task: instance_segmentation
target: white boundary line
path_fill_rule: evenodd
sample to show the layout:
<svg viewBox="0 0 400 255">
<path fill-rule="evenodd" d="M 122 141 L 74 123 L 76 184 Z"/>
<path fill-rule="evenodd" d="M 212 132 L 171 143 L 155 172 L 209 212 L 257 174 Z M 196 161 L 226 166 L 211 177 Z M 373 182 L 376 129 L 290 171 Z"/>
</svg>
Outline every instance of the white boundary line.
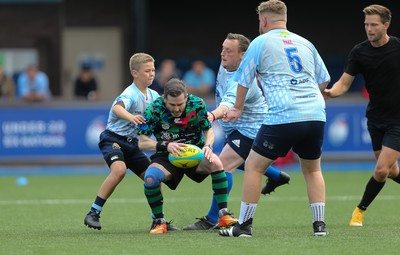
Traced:
<svg viewBox="0 0 400 255">
<path fill-rule="evenodd" d="M 94 201 L 87 199 L 39 199 L 37 200 L 0 200 L 0 206 L 19 205 L 69 205 L 88 204 Z M 307 197 L 303 196 L 290 196 L 288 197 L 266 197 L 268 198 L 261 197 L 259 203 L 295 201 L 308 201 Z M 126 203 L 139 204 L 144 204 L 148 202 L 145 198 L 137 199 L 116 198 L 116 199 L 111 198 L 108 203 L 122 204 Z M 325 201 L 357 201 L 360 199 L 360 195 L 351 195 L 347 196 L 328 196 Z M 379 200 L 391 201 L 396 200 L 400 200 L 400 195 L 381 195 L 376 198 Z M 192 200 L 192 198 L 168 198 L 168 203 L 180 203 L 187 202 Z M 239 197 L 229 197 L 229 201 L 239 201 L 242 199 Z M 209 198 L 195 198 L 206 201 L 209 201 Z"/>
</svg>

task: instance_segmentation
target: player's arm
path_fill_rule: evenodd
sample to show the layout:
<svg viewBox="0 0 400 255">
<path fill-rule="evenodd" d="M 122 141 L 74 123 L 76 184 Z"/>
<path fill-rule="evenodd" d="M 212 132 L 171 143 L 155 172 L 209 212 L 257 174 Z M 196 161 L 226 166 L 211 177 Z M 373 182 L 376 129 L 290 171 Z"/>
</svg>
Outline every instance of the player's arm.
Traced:
<svg viewBox="0 0 400 255">
<path fill-rule="evenodd" d="M 141 115 L 134 115 L 127 111 L 123 102 L 121 101 L 119 101 L 113 106 L 112 111 L 112 112 L 118 116 L 120 118 L 121 118 L 125 119 L 136 125 L 138 124 L 142 124 L 146 123 L 146 122 L 145 118 Z"/>
<path fill-rule="evenodd" d="M 205 143 L 204 144 L 206 145 L 210 145 L 211 147 L 214 143 L 215 139 L 215 135 L 212 128 L 205 130 L 204 133 L 204 139 Z"/>
<path fill-rule="evenodd" d="M 248 88 L 238 84 L 236 98 L 236 100 L 233 108 L 232 108 L 224 115 L 223 120 L 224 122 L 228 122 L 232 120 L 235 123 L 240 116 L 243 110 L 247 93 L 248 92 Z"/>
<path fill-rule="evenodd" d="M 347 73 L 343 73 L 343 74 L 337 82 L 329 89 L 325 89 L 323 90 L 323 94 L 324 98 L 332 98 L 337 97 L 342 95 L 348 91 L 351 85 L 355 78 L 355 77 Z"/>
<path fill-rule="evenodd" d="M 205 144 L 203 148 L 202 149 L 204 153 L 205 158 L 206 158 L 209 160 L 211 160 L 213 152 L 212 146 L 213 146 L 215 139 L 215 135 L 212 128 L 208 128 L 210 129 L 204 130 L 204 138 Z"/>
<path fill-rule="evenodd" d="M 179 155 L 180 152 L 186 150 L 182 147 L 184 147 L 187 145 L 183 143 L 170 142 L 164 141 L 158 141 L 158 142 L 154 140 L 150 137 L 146 135 L 142 134 L 140 134 L 139 139 L 139 149 L 145 151 L 150 151 L 165 152 L 176 153 Z"/>
<path fill-rule="evenodd" d="M 322 83 L 318 85 L 321 92 L 322 92 L 326 89 L 330 82 L 330 80 L 327 81 Z"/>
<path fill-rule="evenodd" d="M 239 84 L 238 85 L 238 86 L 236 94 L 236 98 L 235 105 L 232 107 L 237 109 L 241 111 L 242 111 L 244 107 L 244 103 L 246 100 L 247 91 L 249 91 L 249 88 L 246 87 Z"/>
<path fill-rule="evenodd" d="M 157 142 L 148 136 L 146 135 L 141 134 L 139 137 L 139 146 L 140 150 L 147 151 L 156 151 Z"/>
<path fill-rule="evenodd" d="M 245 100 L 248 90 L 248 88 L 243 86 L 239 84 L 238 83 L 236 99 L 234 106 L 234 108 L 239 109 L 241 111 L 243 110 L 245 102 Z"/>
<path fill-rule="evenodd" d="M 209 111 L 208 117 L 207 117 L 210 122 L 212 122 L 216 120 L 221 119 L 226 113 L 229 109 L 230 108 L 226 105 L 220 104 L 217 108 L 210 112 Z"/>
<path fill-rule="evenodd" d="M 211 122 L 223 118 L 224 116 L 230 108 L 232 108 L 235 102 L 237 90 L 237 82 L 235 82 L 231 81 L 227 83 L 228 88 L 227 89 L 222 96 L 222 100 L 217 108 L 212 111 L 208 115 L 208 120 Z"/>
</svg>

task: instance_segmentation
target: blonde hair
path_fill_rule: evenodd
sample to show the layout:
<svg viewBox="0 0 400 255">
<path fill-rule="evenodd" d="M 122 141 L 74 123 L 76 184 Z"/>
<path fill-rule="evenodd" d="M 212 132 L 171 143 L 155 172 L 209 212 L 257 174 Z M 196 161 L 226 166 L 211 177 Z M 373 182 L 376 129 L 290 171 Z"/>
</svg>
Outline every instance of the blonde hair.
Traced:
<svg viewBox="0 0 400 255">
<path fill-rule="evenodd" d="M 376 4 L 365 7 L 362 12 L 366 15 L 379 15 L 381 19 L 381 22 L 384 23 L 388 22 L 390 23 L 392 15 L 391 16 L 391 11 L 387 8 L 381 5 L 377 5 Z"/>
<path fill-rule="evenodd" d="M 272 22 L 281 21 L 285 21 L 286 23 L 287 17 L 287 8 L 284 2 L 279 0 L 267 0 L 269 1 L 261 2 L 257 8 L 257 14 L 268 16 L 268 17 Z"/>
<path fill-rule="evenodd" d="M 144 64 L 150 62 L 155 62 L 154 58 L 150 55 L 146 53 L 137 53 L 131 56 L 129 63 L 130 71 L 135 70 L 139 70 L 142 64 Z"/>
</svg>

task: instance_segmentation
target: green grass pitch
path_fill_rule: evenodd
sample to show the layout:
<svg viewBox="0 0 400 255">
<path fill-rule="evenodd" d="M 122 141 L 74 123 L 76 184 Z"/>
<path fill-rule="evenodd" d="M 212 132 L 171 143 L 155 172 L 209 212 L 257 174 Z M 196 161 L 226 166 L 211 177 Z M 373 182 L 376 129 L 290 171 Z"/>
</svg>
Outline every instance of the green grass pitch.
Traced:
<svg viewBox="0 0 400 255">
<path fill-rule="evenodd" d="M 120 255 L 127 254 L 155 255 L 162 254 L 215 254 L 219 255 L 248 254 L 295 255 L 310 254 L 345 254 L 358 255 L 381 254 L 390 255 L 399 254 L 400 212 L 400 199 L 399 186 L 390 179 L 366 213 L 364 227 L 356 228 L 347 227 L 353 209 L 358 203 L 364 190 L 365 185 L 372 173 L 371 171 L 328 171 L 324 173 L 327 191 L 326 212 L 326 222 L 330 234 L 326 237 L 312 237 L 311 211 L 308 204 L 303 176 L 299 171 L 288 171 L 292 178 L 289 185 L 281 186 L 271 195 L 261 196 L 254 219 L 252 238 L 229 238 L 220 236 L 214 231 L 187 231 L 169 232 L 164 235 L 149 235 L 148 231 L 151 223 L 150 210 L 143 193 L 143 183 L 134 175 L 128 174 L 108 201 L 101 214 L 102 231 L 90 229 L 83 225 L 83 220 L 90 207 L 105 176 L 101 174 L 97 175 L 27 175 L 28 185 L 16 185 L 17 176 L 0 176 L 0 254 L 8 255 L 35 254 L 45 255 L 66 254 L 116 254 Z M 164 209 L 167 220 L 173 220 L 176 226 L 181 227 L 194 222 L 196 217 L 204 216 L 208 212 L 211 196 L 211 178 L 200 184 L 192 182 L 186 177 L 176 191 L 172 191 L 164 187 Z M 229 208 L 238 218 L 240 205 L 243 175 L 240 171 L 234 174 L 234 183 L 229 202 Z"/>
</svg>

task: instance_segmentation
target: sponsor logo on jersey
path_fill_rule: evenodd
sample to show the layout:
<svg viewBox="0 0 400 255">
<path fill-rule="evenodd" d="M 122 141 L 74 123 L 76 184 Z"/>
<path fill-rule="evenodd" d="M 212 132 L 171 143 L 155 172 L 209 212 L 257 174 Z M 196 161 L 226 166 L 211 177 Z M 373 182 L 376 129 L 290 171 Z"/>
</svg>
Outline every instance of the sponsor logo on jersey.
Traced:
<svg viewBox="0 0 400 255">
<path fill-rule="evenodd" d="M 290 80 L 290 82 L 293 86 L 294 85 L 305 83 L 309 81 L 309 80 L 308 78 L 300 79 L 301 80 L 295 79 L 294 78 Z"/>
</svg>

